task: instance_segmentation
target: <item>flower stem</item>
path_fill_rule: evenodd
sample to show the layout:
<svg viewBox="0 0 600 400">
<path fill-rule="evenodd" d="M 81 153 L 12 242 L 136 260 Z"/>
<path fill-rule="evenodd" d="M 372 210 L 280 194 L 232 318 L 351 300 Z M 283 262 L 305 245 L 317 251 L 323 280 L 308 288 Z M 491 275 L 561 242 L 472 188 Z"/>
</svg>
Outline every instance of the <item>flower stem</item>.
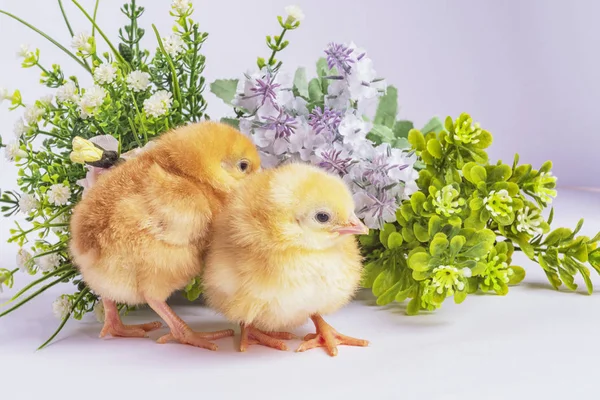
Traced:
<svg viewBox="0 0 600 400">
<path fill-rule="evenodd" d="M 3 10 L 0 10 L 0 13 L 8 16 L 12 18 L 26 26 L 42 36 L 52 43 L 72 58 L 79 64 L 89 72 L 91 73 L 90 67 L 79 59 L 78 57 L 52 38 L 45 33 L 23 20 L 18 17 Z"/>
<path fill-rule="evenodd" d="M 74 311 L 77 305 L 81 302 L 85 295 L 89 292 L 89 288 L 84 288 L 74 302 L 69 313 L 64 317 L 61 323 L 57 329 L 52 336 L 36 350 L 40 350 L 53 340 L 58 334 L 62 329 Z"/>
<path fill-rule="evenodd" d="M 121 55 L 109 39 L 104 33 L 98 26 L 95 21 L 76 0 L 71 0 L 82 12 L 85 16 L 92 24 L 98 31 L 98 32 L 102 37 L 111 49 L 113 53 L 120 63 L 128 70 L 131 68 L 129 64 Z"/>
<path fill-rule="evenodd" d="M 92 31 L 91 35 L 95 38 L 95 34 L 96 26 L 95 22 L 96 20 L 97 12 L 99 4 L 99 0 L 96 0 L 94 8 L 93 19 L 92 27 Z"/>
<path fill-rule="evenodd" d="M 267 63 L 267 65 L 269 65 L 270 66 L 273 61 L 278 50 L 277 50 L 283 41 L 284 36 L 287 30 L 287 28 L 284 28 L 281 35 L 279 36 L 279 40 L 276 41 L 276 49 L 273 49 L 272 53 Z"/>
<path fill-rule="evenodd" d="M 75 36 L 74 35 L 74 33 L 69 22 L 62 3 L 62 0 L 58 0 L 59 6 L 64 20 L 71 37 Z"/>
<path fill-rule="evenodd" d="M 159 33 L 155 25 L 152 23 L 152 27 L 155 33 L 159 46 L 169 65 L 171 72 L 173 84 L 173 88 L 174 96 L 178 103 L 179 112 L 182 113 L 182 104 L 180 90 L 176 72 L 175 67 L 171 58 L 165 50 Z"/>
<path fill-rule="evenodd" d="M 3 304 L 3 305 L 11 302 L 15 300 L 31 288 L 48 279 L 72 268 L 72 265 L 66 265 L 51 272 L 32 282 L 24 287 L 11 298 L 8 302 Z"/>
<path fill-rule="evenodd" d="M 70 279 L 76 275 L 76 272 L 73 272 L 62 277 L 44 286 L 40 289 L 14 306 L 4 312 L 0 313 L 0 317 L 2 317 L 17 309 L 24 304 L 28 302 L 42 293 L 51 287 L 61 282 L 66 279 Z"/>
</svg>

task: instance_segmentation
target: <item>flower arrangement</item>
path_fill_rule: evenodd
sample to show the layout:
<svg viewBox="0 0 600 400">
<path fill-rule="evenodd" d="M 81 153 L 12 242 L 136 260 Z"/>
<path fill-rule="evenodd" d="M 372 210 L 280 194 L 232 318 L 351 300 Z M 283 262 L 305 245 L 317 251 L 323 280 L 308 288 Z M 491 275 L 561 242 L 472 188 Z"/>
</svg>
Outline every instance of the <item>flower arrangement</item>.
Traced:
<svg viewBox="0 0 600 400">
<path fill-rule="evenodd" d="M 489 162 L 485 149 L 492 144 L 492 136 L 465 114 L 441 121 L 435 117 L 419 130 L 409 120 L 398 120 L 397 90 L 378 77 L 370 57 L 354 44 L 330 43 L 317 63 L 314 77 L 308 78 L 306 68 L 298 68 L 293 75 L 285 72 L 276 56 L 290 44 L 283 36 L 299 27 L 304 16 L 298 7 L 286 7 L 287 17 L 278 17 L 281 33 L 266 38 L 270 56 L 257 58 L 256 68 L 237 79 L 221 79 L 210 84 L 210 90 L 230 106 L 233 114 L 220 120 L 235 126 L 254 140 L 266 168 L 292 161 L 309 162 L 341 176 L 354 192 L 358 214 L 372 231 L 360 239 L 366 262 L 363 286 L 372 289 L 379 305 L 409 299 L 408 314 L 439 308 L 448 296 L 458 303 L 477 290 L 507 294 L 508 286 L 524 279 L 525 269 L 511 264 L 514 251 L 521 251 L 543 268 L 553 286 L 575 289 L 574 276 L 581 273 L 590 294 L 593 290 L 588 265 L 600 273 L 599 234 L 592 238 L 577 235 L 583 221 L 573 230 L 561 228 L 550 231 L 553 211 L 546 220 L 542 215 L 556 194 L 550 161 L 536 170 L 530 165 L 520 165 L 517 155 L 512 165 Z M 18 53 L 23 67 L 41 70 L 41 83 L 54 91 L 52 95 L 26 103 L 18 90 L 0 89 L 0 102 L 8 101 L 10 109 L 23 111 L 14 126 L 15 140 L 0 144 L 7 158 L 19 165 L 18 191 L 3 191 L 0 200 L 5 217 L 23 212 L 28 226 L 17 223 L 8 241 L 20 246 L 15 268 L 0 268 L 0 287 L 13 287 L 17 271 L 35 275 L 37 279 L 20 289 L 8 302 L 0 317 L 14 311 L 56 284 L 69 283 L 75 286 L 75 293 L 60 295 L 51 308 L 62 323 L 42 347 L 51 341 L 70 318 L 80 319 L 87 313 L 103 316 L 98 297 L 83 283 L 68 254 L 68 222 L 73 207 L 97 177 L 116 162 L 126 162 L 152 143 L 152 139 L 176 126 L 209 118 L 206 112 L 203 44 L 208 36 L 191 17 L 194 8 L 189 0 L 173 0 L 170 13 L 175 23 L 172 35 L 164 36 L 152 25 L 156 43 L 154 51 L 140 48 L 140 39 L 146 34 L 139 21 L 145 9 L 132 0 L 121 8 L 127 24 L 119 31 L 119 44 L 115 46 L 96 23 L 95 12 L 91 15 L 75 0 L 71 0 L 92 25 L 91 34 L 73 32 L 61 0 L 57 1 L 72 39 L 69 49 L 22 19 L 0 9 L 1 13 L 31 28 L 71 57 L 95 82 L 84 88 L 75 74 L 67 76 L 61 65 L 43 66 L 40 51 L 23 45 Z M 189 301 L 201 294 L 201 276 L 184 288 Z M 100 54 L 97 45 L 101 37 L 111 51 Z"/>
</svg>

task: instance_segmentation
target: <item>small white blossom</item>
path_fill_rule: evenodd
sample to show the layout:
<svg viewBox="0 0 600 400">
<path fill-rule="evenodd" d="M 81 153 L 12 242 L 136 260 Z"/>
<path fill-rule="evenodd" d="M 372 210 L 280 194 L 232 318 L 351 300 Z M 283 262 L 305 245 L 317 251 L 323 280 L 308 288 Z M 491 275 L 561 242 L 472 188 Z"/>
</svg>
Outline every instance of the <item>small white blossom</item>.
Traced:
<svg viewBox="0 0 600 400">
<path fill-rule="evenodd" d="M 170 36 L 162 38 L 163 42 L 163 46 L 166 52 L 172 57 L 177 56 L 183 49 L 184 42 L 182 40 L 178 35 L 174 34 Z"/>
<path fill-rule="evenodd" d="M 62 295 L 55 300 L 52 305 L 53 314 L 54 314 L 56 318 L 61 320 L 65 318 L 70 313 L 71 303 L 70 299 L 66 295 Z"/>
<path fill-rule="evenodd" d="M 93 309 L 93 311 L 98 322 L 103 323 L 105 319 L 105 310 L 102 301 L 98 301 L 95 305 Z"/>
<path fill-rule="evenodd" d="M 518 213 L 517 218 L 517 223 L 516 228 L 518 232 L 523 232 L 531 235 L 542 234 L 543 230 L 540 225 L 543 221 L 542 217 L 538 209 L 531 209 L 527 205 L 522 211 Z"/>
<path fill-rule="evenodd" d="M 69 81 L 58 88 L 56 94 L 57 99 L 62 102 L 68 101 L 72 101 L 74 102 L 78 100 L 77 87 L 73 81 Z"/>
<path fill-rule="evenodd" d="M 54 96 L 51 94 L 46 94 L 39 99 L 40 103 L 44 104 L 45 105 L 49 105 L 52 103 Z"/>
<path fill-rule="evenodd" d="M 45 114 L 45 109 L 37 106 L 35 105 L 31 105 L 33 106 L 27 106 L 24 113 L 24 118 L 28 125 L 33 126 L 37 124 L 42 116 Z"/>
<path fill-rule="evenodd" d="M 472 275 L 472 270 L 470 268 L 464 267 L 466 268 L 462 268 L 461 271 L 462 275 L 466 278 L 470 278 Z"/>
<path fill-rule="evenodd" d="M 59 266 L 61 261 L 60 256 L 56 253 L 53 253 L 36 258 L 36 264 L 40 270 L 45 272 L 50 271 L 54 269 Z"/>
<path fill-rule="evenodd" d="M 46 193 L 48 198 L 48 201 L 52 204 L 57 205 L 66 205 L 68 202 L 71 195 L 71 191 L 70 188 L 62 184 L 53 184 L 50 188 Z"/>
<path fill-rule="evenodd" d="M 181 15 L 187 13 L 190 8 L 191 8 L 192 4 L 190 0 L 173 0 L 171 7 L 173 10 L 177 15 Z"/>
<path fill-rule="evenodd" d="M 132 72 L 127 76 L 126 81 L 128 88 L 133 91 L 138 92 L 146 90 L 150 84 L 150 76 L 147 72 L 143 72 L 138 70 Z"/>
<path fill-rule="evenodd" d="M 304 20 L 305 16 L 301 8 L 295 5 L 292 5 L 285 7 L 285 11 L 288 15 L 288 18 L 290 18 L 294 21 L 300 21 Z"/>
<path fill-rule="evenodd" d="M 97 83 L 102 84 L 110 84 L 115 80 L 117 71 L 116 67 L 111 64 L 102 64 L 94 70 L 94 79 Z"/>
<path fill-rule="evenodd" d="M 20 118 L 15 122 L 13 130 L 16 139 L 20 139 L 27 131 L 27 127 L 26 127 L 22 118 Z"/>
<path fill-rule="evenodd" d="M 165 114 L 171 106 L 172 102 L 171 94 L 167 91 L 163 90 L 160 90 L 155 93 L 149 98 L 145 100 L 143 106 L 146 113 L 147 114 L 154 117 L 158 117 Z"/>
<path fill-rule="evenodd" d="M 17 265 L 21 272 L 26 272 L 28 271 L 30 267 L 30 263 L 32 259 L 32 255 L 29 252 L 22 248 L 20 248 L 16 256 L 16 261 Z"/>
<path fill-rule="evenodd" d="M 25 193 L 21 195 L 21 196 L 18 203 L 20 211 L 24 213 L 24 214 L 28 214 L 38 208 L 39 204 L 38 200 L 34 197 L 36 196 L 29 194 Z"/>
<path fill-rule="evenodd" d="M 18 161 L 18 159 L 27 157 L 27 153 L 24 150 L 20 149 L 20 146 L 18 142 L 10 142 L 12 143 L 8 143 L 4 149 L 6 159 L 11 162 L 16 161 Z"/>
<path fill-rule="evenodd" d="M 34 53 L 31 50 L 30 46 L 26 44 L 21 44 L 20 47 L 19 51 L 16 52 L 17 57 L 25 58 L 29 57 Z"/>
<path fill-rule="evenodd" d="M 71 47 L 79 51 L 84 54 L 91 54 L 94 50 L 94 38 L 86 32 L 82 32 L 72 37 Z"/>
<path fill-rule="evenodd" d="M 87 118 L 94 115 L 97 111 L 99 107 L 103 104 L 104 100 L 107 95 L 107 91 L 103 88 L 99 86 L 95 85 L 91 88 L 87 89 L 79 101 L 80 112 L 82 118 Z"/>
<path fill-rule="evenodd" d="M 5 100 L 10 100 L 12 97 L 8 89 L 1 87 L 0 88 L 0 104 Z"/>
</svg>

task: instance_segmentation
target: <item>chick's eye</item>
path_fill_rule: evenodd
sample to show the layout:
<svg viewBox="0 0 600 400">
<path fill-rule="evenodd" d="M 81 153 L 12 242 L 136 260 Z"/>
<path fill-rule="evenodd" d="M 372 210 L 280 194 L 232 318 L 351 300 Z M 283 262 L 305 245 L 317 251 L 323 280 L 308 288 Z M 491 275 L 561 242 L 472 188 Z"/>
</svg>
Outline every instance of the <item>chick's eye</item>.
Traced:
<svg viewBox="0 0 600 400">
<path fill-rule="evenodd" d="M 238 167 L 240 171 L 245 172 L 247 171 L 250 165 L 250 163 L 246 160 L 242 160 L 238 162 Z"/>
<path fill-rule="evenodd" d="M 329 221 L 330 219 L 330 215 L 324 212 L 320 212 L 315 215 L 316 220 L 321 223 L 325 223 Z"/>
</svg>

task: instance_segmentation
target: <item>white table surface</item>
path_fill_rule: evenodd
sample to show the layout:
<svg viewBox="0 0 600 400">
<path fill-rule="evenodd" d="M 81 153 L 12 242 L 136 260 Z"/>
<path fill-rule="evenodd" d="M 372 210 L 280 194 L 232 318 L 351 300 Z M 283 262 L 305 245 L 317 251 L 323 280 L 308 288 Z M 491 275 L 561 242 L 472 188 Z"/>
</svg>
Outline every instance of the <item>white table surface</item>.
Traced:
<svg viewBox="0 0 600 400">
<path fill-rule="evenodd" d="M 326 319 L 341 333 L 370 340 L 369 348 L 340 347 L 337 358 L 330 358 L 321 348 L 302 353 L 278 351 L 254 345 L 244 354 L 236 352 L 232 338 L 218 340 L 220 351 L 212 352 L 178 344 L 159 345 L 148 339 L 98 339 L 100 326 L 91 315 L 84 321 L 70 321 L 54 343 L 42 351 L 34 351 L 54 330 L 58 323 L 51 313 L 51 303 L 61 291 L 60 287 L 34 300 L 15 313 L 0 319 L 0 398 L 124 399 L 187 398 L 287 399 L 324 398 L 423 399 L 592 399 L 600 397 L 600 294 L 584 295 L 582 286 L 577 293 L 553 291 L 539 267 L 520 256 L 515 264 L 524 266 L 528 274 L 524 282 L 505 297 L 490 295 L 472 295 L 458 307 L 450 300 L 438 311 L 413 317 L 406 316 L 401 303 L 386 307 L 375 306 L 370 292 L 361 293 L 352 304 Z M 600 227 L 600 194 L 562 190 L 556 200 L 555 226 L 574 226 L 580 216 L 587 218 L 582 233 L 593 235 Z M 196 329 L 209 330 L 230 327 L 223 319 L 203 307 L 175 300 L 174 309 Z M 125 318 L 130 324 L 156 319 L 150 310 L 141 310 Z M 3 254 L 0 259 L 7 268 L 14 265 L 13 257 Z M 0 294 L 0 304 L 11 296 L 13 290 Z M 313 328 L 308 324 L 295 333 L 310 333 Z M 600 279 L 594 274 L 593 279 L 600 292 Z M 154 339 L 166 331 L 151 332 Z M 291 341 L 290 346 L 294 350 L 299 341 Z"/>
</svg>

